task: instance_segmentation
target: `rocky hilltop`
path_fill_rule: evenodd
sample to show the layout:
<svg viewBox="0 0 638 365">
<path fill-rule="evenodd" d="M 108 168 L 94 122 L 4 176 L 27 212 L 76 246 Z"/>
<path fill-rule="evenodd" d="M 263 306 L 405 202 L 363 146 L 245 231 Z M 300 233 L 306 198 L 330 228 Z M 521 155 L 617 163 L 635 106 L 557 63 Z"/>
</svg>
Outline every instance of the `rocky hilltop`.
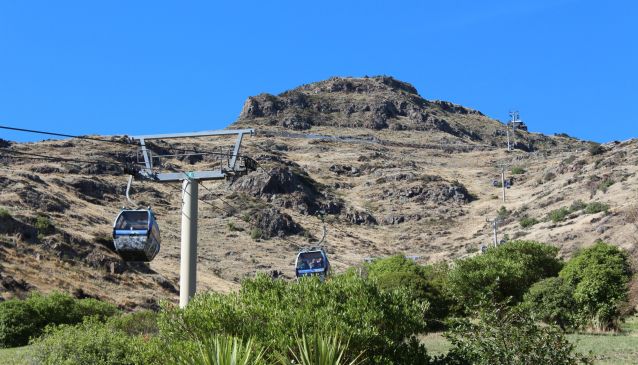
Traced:
<svg viewBox="0 0 638 365">
<path fill-rule="evenodd" d="M 337 272 L 372 258 L 403 252 L 424 263 L 475 255 L 480 245 L 492 241 L 492 228 L 485 220 L 500 217 L 499 237 L 505 239 L 534 239 L 559 246 L 564 257 L 600 238 L 635 252 L 638 224 L 637 187 L 638 141 L 597 145 L 562 135 L 550 136 L 518 130 L 514 133 L 515 151 L 506 152 L 505 125 L 478 112 L 449 102 L 424 100 L 412 85 L 389 77 L 365 78 L 336 78 L 305 85 L 278 95 L 262 94 L 248 99 L 233 127 L 253 127 L 258 134 L 244 139 L 241 153 L 255 159 L 259 167 L 254 172 L 222 183 L 205 182 L 200 190 L 200 213 L 198 290 L 234 290 L 242 278 L 263 271 L 291 280 L 295 256 L 299 249 L 317 244 L 326 228 L 325 246 Z M 77 139 L 24 143 L 0 142 L 0 297 L 24 296 L 30 291 L 65 290 L 81 297 L 90 296 L 111 300 L 126 308 L 155 307 L 160 299 L 177 300 L 179 263 L 180 185 L 136 180 L 131 193 L 140 206 L 152 206 L 158 218 L 162 235 L 162 250 L 151 264 L 126 264 L 114 253 L 110 235 L 112 222 L 121 207 L 127 205 L 124 192 L 137 146 L 121 136 L 101 139 L 125 143 L 106 143 Z M 186 171 L 218 168 L 224 159 L 215 154 L 192 154 L 192 150 L 210 152 L 232 145 L 233 139 L 199 138 L 187 140 L 158 141 L 149 147 L 158 155 L 190 150 L 189 155 L 161 159 L 165 171 Z M 506 202 L 501 202 L 501 189 L 496 187 L 502 165 L 513 185 L 506 192 Z M 52 156 L 76 161 L 50 161 Z"/>
</svg>

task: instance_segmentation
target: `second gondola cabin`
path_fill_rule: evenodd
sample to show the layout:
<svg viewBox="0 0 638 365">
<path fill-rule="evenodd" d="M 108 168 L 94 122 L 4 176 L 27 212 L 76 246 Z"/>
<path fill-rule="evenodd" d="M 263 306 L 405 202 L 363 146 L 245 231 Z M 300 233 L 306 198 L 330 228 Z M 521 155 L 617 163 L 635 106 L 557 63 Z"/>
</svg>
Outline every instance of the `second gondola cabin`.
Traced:
<svg viewBox="0 0 638 365">
<path fill-rule="evenodd" d="M 151 262 L 160 250 L 160 231 L 154 214 L 151 209 L 143 209 L 141 210 L 122 210 L 118 215 L 114 223 L 113 230 L 114 247 L 117 253 L 121 256 L 124 261 L 134 261 Z"/>
<path fill-rule="evenodd" d="M 298 278 L 306 276 L 318 276 L 323 281 L 328 276 L 330 269 L 330 264 L 325 250 L 321 248 L 314 248 L 300 251 L 297 256 L 295 265 L 296 269 L 296 277 Z"/>
</svg>

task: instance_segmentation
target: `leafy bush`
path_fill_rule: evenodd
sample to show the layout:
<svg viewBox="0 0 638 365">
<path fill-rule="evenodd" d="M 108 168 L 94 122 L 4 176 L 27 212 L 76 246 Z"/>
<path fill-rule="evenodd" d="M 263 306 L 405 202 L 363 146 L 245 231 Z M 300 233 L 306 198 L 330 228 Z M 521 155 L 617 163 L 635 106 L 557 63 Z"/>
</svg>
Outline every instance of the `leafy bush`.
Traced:
<svg viewBox="0 0 638 365">
<path fill-rule="evenodd" d="M 572 203 L 569 209 L 572 212 L 576 212 L 584 209 L 588 206 L 581 200 L 576 200 L 576 201 Z"/>
<path fill-rule="evenodd" d="M 252 228 L 250 232 L 251 238 L 255 240 L 262 238 L 263 234 L 262 230 L 258 228 Z"/>
<path fill-rule="evenodd" d="M 519 308 L 510 309 L 505 307 L 488 308 L 479 312 L 478 321 L 473 321 L 468 318 L 458 320 L 449 332 L 445 335 L 453 346 L 443 363 L 453 364 L 492 365 L 496 364 L 521 365 L 537 364 L 550 365 L 563 365 L 587 364 L 591 361 L 580 354 L 574 353 L 575 347 L 567 339 L 561 330 L 554 326 L 547 326 L 539 324 L 529 313 Z"/>
<path fill-rule="evenodd" d="M 96 316 L 102 319 L 118 313 L 118 309 L 113 305 L 93 299 L 76 299 L 66 294 L 55 293 L 47 296 L 37 294 L 31 295 L 27 300 L 11 300 L 0 303 L 0 347 L 12 347 L 26 345 L 31 337 L 38 337 L 47 325 L 73 324 L 82 322 L 85 317 Z"/>
<path fill-rule="evenodd" d="M 540 222 L 537 219 L 528 217 L 523 217 L 519 222 L 520 226 L 523 228 L 528 228 Z"/>
<path fill-rule="evenodd" d="M 605 179 L 598 184 L 597 189 L 603 191 L 601 192 L 606 193 L 609 187 L 611 187 L 614 183 L 615 185 L 615 181 L 611 179 Z"/>
<path fill-rule="evenodd" d="M 511 173 L 514 175 L 520 174 L 524 174 L 526 171 L 525 169 L 519 166 L 515 166 L 511 168 Z"/>
<path fill-rule="evenodd" d="M 9 211 L 5 208 L 0 208 L 0 218 L 6 219 L 7 218 L 11 218 L 11 215 Z"/>
<path fill-rule="evenodd" d="M 548 214 L 548 218 L 553 222 L 556 223 L 562 221 L 571 213 L 568 207 L 562 207 L 560 208 L 552 211 Z"/>
<path fill-rule="evenodd" d="M 34 225 L 39 235 L 46 235 L 51 233 L 54 231 L 54 227 L 48 217 L 42 215 L 38 215 L 36 219 Z"/>
<path fill-rule="evenodd" d="M 497 213 L 498 218 L 502 220 L 506 219 L 510 214 L 511 212 L 507 210 L 507 208 L 503 206 L 501 206 Z"/>
<path fill-rule="evenodd" d="M 396 255 L 388 258 L 375 260 L 365 266 L 369 279 L 373 280 L 382 290 L 389 290 L 404 289 L 411 295 L 414 300 L 430 304 L 425 318 L 430 329 L 442 329 L 443 321 L 447 316 L 452 303 L 445 290 L 445 283 L 447 275 L 447 267 L 443 264 L 420 266 L 412 260 L 406 258 L 402 255 Z"/>
<path fill-rule="evenodd" d="M 484 299 L 497 302 L 503 302 L 512 299 L 513 303 L 519 302 L 529 287 L 536 282 L 547 277 L 556 276 L 562 267 L 562 261 L 556 258 L 558 248 L 532 241 L 512 241 L 489 250 L 484 254 L 457 261 L 449 276 L 449 289 L 458 303 L 471 306 L 477 305 Z"/>
<path fill-rule="evenodd" d="M 543 181 L 546 182 L 550 181 L 556 178 L 556 174 L 552 172 L 547 172 L 543 177 Z"/>
<path fill-rule="evenodd" d="M 523 306 L 540 319 L 546 323 L 557 325 L 563 330 L 575 327 L 576 315 L 576 303 L 573 297 L 574 287 L 570 286 L 562 277 L 550 277 L 542 280 L 534 284 L 524 296 Z"/>
<path fill-rule="evenodd" d="M 609 205 L 599 202 L 592 202 L 586 206 L 585 210 L 584 210 L 586 214 L 595 214 L 601 212 L 607 212 L 609 209 Z"/>
<path fill-rule="evenodd" d="M 627 254 L 618 247 L 598 241 L 595 245 L 581 251 L 567 263 L 559 274 L 566 282 L 574 287 L 574 298 L 578 306 L 579 318 L 582 323 L 593 328 L 604 330 L 617 327 L 617 322 L 620 316 L 620 308 L 628 293 L 628 283 L 632 274 Z"/>
<path fill-rule="evenodd" d="M 158 317 L 158 313 L 148 310 L 140 310 L 142 311 L 133 312 L 111 317 L 108 321 L 108 325 L 115 329 L 126 333 L 131 336 L 136 336 L 140 335 L 145 336 L 149 336 L 158 334 L 159 330 L 157 322 Z"/>
<path fill-rule="evenodd" d="M 204 338 L 211 334 L 234 336 L 245 338 L 252 337 L 261 344 L 274 351 L 286 351 L 295 345 L 295 337 L 302 334 L 313 335 L 317 333 L 338 333 L 349 340 L 350 351 L 355 354 L 365 351 L 369 364 L 401 364 L 412 363 L 405 358 L 419 357 L 426 359 L 425 349 L 413 337 L 425 329 L 424 313 L 428 305 L 415 301 L 403 290 L 383 291 L 376 284 L 349 273 L 336 276 L 322 283 L 317 277 L 301 279 L 298 283 L 271 279 L 262 275 L 254 279 L 244 281 L 239 292 L 224 294 L 210 292 L 196 296 L 185 309 L 169 307 L 162 311 L 159 321 L 161 340 L 167 343 Z"/>
<path fill-rule="evenodd" d="M 140 350 L 144 344 L 141 338 L 128 336 L 126 332 L 112 328 L 94 318 L 77 325 L 63 325 L 56 327 L 47 327 L 43 336 L 32 342 L 31 355 L 38 365 L 56 365 L 60 364 L 71 365 L 83 365 L 87 364 L 104 365 L 130 365 L 144 363 Z"/>
</svg>

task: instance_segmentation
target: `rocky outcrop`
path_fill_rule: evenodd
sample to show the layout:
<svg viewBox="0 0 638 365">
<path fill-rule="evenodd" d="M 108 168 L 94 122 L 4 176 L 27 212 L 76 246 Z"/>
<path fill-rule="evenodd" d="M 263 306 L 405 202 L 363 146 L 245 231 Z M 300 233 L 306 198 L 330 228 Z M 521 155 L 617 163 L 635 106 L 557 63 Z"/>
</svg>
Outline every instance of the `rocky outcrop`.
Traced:
<svg viewBox="0 0 638 365">
<path fill-rule="evenodd" d="M 370 214 L 370 213 L 349 208 L 344 214 L 346 220 L 352 224 L 361 225 L 377 225 L 378 223 L 375 217 Z"/>
<path fill-rule="evenodd" d="M 261 237 L 267 239 L 273 237 L 280 237 L 298 234 L 303 231 L 302 227 L 298 224 L 287 214 L 281 212 L 277 209 L 273 208 L 268 208 L 257 211 L 251 218 L 251 224 L 256 228 L 260 229 L 261 233 Z"/>
<path fill-rule="evenodd" d="M 277 206 L 294 209 L 304 214 L 315 214 L 321 211 L 323 214 L 338 214 L 342 208 L 342 204 L 336 199 L 323 193 L 319 189 L 319 184 L 307 175 L 295 167 L 287 166 L 280 166 L 272 169 L 266 173 L 259 171 L 240 177 L 233 185 L 233 190 L 261 198 Z"/>
<path fill-rule="evenodd" d="M 427 202 L 441 204 L 450 202 L 463 204 L 472 201 L 473 197 L 463 185 L 457 182 L 450 183 L 445 181 L 433 181 L 399 189 L 384 189 L 382 199 L 406 199 L 418 202 Z"/>
</svg>

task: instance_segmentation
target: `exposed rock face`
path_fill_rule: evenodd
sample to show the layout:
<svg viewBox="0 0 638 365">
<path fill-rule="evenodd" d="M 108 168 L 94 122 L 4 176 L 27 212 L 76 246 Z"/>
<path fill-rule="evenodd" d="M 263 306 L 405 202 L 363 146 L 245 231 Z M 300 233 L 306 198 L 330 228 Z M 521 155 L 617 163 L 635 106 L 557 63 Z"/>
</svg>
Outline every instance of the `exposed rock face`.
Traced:
<svg viewBox="0 0 638 365">
<path fill-rule="evenodd" d="M 288 214 L 282 213 L 278 210 L 274 208 L 268 208 L 259 211 L 253 216 L 252 223 L 255 227 L 261 230 L 263 238 L 280 237 L 302 233 L 303 230 Z"/>
<path fill-rule="evenodd" d="M 268 125 L 277 125 L 294 130 L 306 130 L 319 125 L 331 126 L 360 127 L 376 130 L 388 129 L 399 130 L 436 130 L 477 140 L 482 139 L 478 134 L 458 126 L 452 126 L 443 118 L 446 113 L 483 115 L 479 112 L 448 102 L 429 102 L 418 95 L 417 91 L 412 85 L 389 77 L 382 76 L 370 78 L 332 78 L 328 80 L 303 86 L 276 96 L 269 94 L 262 94 L 248 98 L 240 115 L 240 120 L 266 119 Z"/>
<path fill-rule="evenodd" d="M 321 210 L 327 214 L 338 214 L 342 208 L 342 204 L 335 199 L 327 196 L 320 192 L 318 188 L 318 184 L 308 176 L 301 172 L 288 166 L 281 166 L 272 169 L 266 174 L 262 172 L 255 172 L 239 178 L 234 184 L 234 189 L 240 192 L 247 193 L 253 196 L 261 198 L 278 206 L 297 210 L 305 214 L 315 214 Z"/>
<path fill-rule="evenodd" d="M 353 224 L 360 225 L 377 225 L 378 223 L 376 219 L 372 215 L 364 211 L 360 211 L 350 208 L 344 214 L 347 221 Z"/>
<path fill-rule="evenodd" d="M 507 142 L 504 124 L 498 121 L 485 116 L 481 112 L 446 101 L 430 101 L 421 97 L 413 85 L 385 76 L 359 78 L 347 77 L 335 77 L 327 80 L 304 85 L 277 95 L 261 94 L 247 98 L 237 123 L 254 126 L 258 125 L 277 126 L 296 131 L 306 131 L 318 126 L 327 127 L 356 127 L 374 130 L 417 131 L 426 131 L 446 134 L 454 138 L 456 142 L 480 144 L 484 146 L 505 146 Z M 528 151 L 555 147 L 556 142 L 550 137 L 517 130 L 514 134 L 513 148 Z"/>
<path fill-rule="evenodd" d="M 472 196 L 462 184 L 455 182 L 451 183 L 443 181 L 434 181 L 423 184 L 417 185 L 402 189 L 384 189 L 383 194 L 383 198 L 409 199 L 419 202 L 428 202 L 438 204 L 450 202 L 462 204 L 472 201 Z"/>
</svg>

